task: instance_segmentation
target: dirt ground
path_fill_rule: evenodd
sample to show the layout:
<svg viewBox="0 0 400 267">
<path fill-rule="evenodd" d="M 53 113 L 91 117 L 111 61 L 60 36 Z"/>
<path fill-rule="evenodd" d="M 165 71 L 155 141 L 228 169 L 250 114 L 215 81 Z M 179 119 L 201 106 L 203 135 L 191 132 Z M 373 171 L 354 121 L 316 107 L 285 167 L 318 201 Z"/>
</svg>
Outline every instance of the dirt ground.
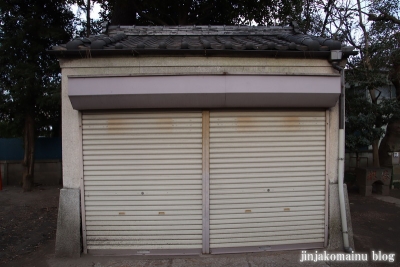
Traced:
<svg viewBox="0 0 400 267">
<path fill-rule="evenodd" d="M 394 204 L 385 202 L 372 197 L 364 197 L 355 192 L 349 192 L 349 198 L 355 245 L 357 252 L 362 252 L 381 251 L 387 253 L 394 253 L 400 257 L 400 208 Z M 393 197 L 400 198 L 400 189 L 394 189 L 389 193 Z M 400 258 L 395 261 L 400 263 Z"/>
<path fill-rule="evenodd" d="M 48 266 L 45 261 L 54 257 L 55 237 L 56 231 L 59 191 L 59 187 L 41 187 L 35 187 L 34 192 L 24 193 L 20 187 L 5 187 L 0 193 L 0 266 L 6 267 L 21 266 L 37 267 Z M 396 256 L 400 256 L 400 207 L 376 199 L 372 197 L 364 197 L 355 192 L 350 192 L 349 197 L 356 252 L 381 251 L 385 253 L 396 253 Z M 400 198 L 400 190 L 396 189 L 390 192 L 393 197 Z M 395 263 L 390 266 L 397 266 L 400 261 L 397 257 Z"/>
<path fill-rule="evenodd" d="M 0 193 L 0 266 L 34 266 L 45 258 L 49 253 L 54 255 L 54 248 L 57 220 L 59 195 L 60 187 L 45 187 L 43 186 L 35 187 L 33 191 L 28 193 L 23 193 L 22 188 L 7 186 Z"/>
</svg>

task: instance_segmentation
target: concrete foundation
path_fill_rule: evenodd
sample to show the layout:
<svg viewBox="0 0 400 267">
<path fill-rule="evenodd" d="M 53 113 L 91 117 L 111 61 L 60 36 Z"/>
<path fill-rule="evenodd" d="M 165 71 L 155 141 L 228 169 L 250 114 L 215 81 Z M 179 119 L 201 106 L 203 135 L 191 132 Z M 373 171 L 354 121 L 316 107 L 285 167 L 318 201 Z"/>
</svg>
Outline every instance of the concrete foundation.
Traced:
<svg viewBox="0 0 400 267">
<path fill-rule="evenodd" d="M 388 185 L 377 184 L 376 187 L 376 192 L 377 194 L 381 194 L 383 196 L 389 196 L 389 194 L 390 190 Z M 359 186 L 360 192 L 361 195 L 366 196 L 370 196 L 372 195 L 373 187 L 372 185 L 368 186 L 363 185 Z"/>
<path fill-rule="evenodd" d="M 391 175 L 392 171 L 390 168 L 378 168 L 370 167 L 368 168 L 360 168 L 356 169 L 356 178 L 357 184 L 360 189 L 360 194 L 366 196 L 371 196 L 374 183 L 377 187 L 377 193 L 384 195 L 389 195 L 389 188 L 391 179 Z"/>
<path fill-rule="evenodd" d="M 338 184 L 330 184 L 329 187 L 329 240 L 327 250 L 343 251 L 344 247 L 342 229 L 340 210 L 339 199 Z M 354 245 L 353 230 L 351 220 L 349 201 L 347 191 L 347 187 L 348 186 L 344 185 L 344 191 L 346 211 L 347 222 L 349 239 L 349 243 L 350 247 L 354 250 Z"/>
<path fill-rule="evenodd" d="M 60 189 L 60 195 L 58 216 L 57 227 L 56 240 L 55 253 L 56 257 L 70 257 L 68 258 L 80 257 L 81 249 L 81 234 L 80 230 L 81 226 L 80 209 L 80 189 Z"/>
</svg>

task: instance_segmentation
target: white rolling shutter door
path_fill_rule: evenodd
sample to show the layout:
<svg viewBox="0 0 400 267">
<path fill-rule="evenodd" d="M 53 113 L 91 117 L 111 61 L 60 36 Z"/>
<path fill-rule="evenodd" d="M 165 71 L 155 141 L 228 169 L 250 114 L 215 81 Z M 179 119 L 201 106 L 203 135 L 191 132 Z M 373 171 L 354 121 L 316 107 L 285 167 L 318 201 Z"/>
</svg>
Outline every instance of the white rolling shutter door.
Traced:
<svg viewBox="0 0 400 267">
<path fill-rule="evenodd" d="M 87 249 L 123 249 L 156 250 L 170 250 L 197 249 L 201 251 L 202 243 L 202 112 L 186 112 L 164 113 L 83 113 L 83 143 L 84 177 Z"/>
<path fill-rule="evenodd" d="M 222 248 L 303 244 L 324 242 L 325 190 L 325 130 L 325 112 L 269 112 L 210 112 L 210 245 L 211 253 L 216 253 Z"/>
</svg>

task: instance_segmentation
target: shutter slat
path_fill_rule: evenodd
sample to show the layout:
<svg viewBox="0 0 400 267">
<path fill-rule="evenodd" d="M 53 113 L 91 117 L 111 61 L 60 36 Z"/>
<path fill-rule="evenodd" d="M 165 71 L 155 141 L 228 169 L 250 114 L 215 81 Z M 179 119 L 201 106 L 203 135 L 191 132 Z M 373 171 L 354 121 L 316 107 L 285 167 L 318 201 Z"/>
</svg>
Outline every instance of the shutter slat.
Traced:
<svg viewBox="0 0 400 267">
<path fill-rule="evenodd" d="M 184 112 L 136 113 L 132 112 L 98 113 L 85 113 L 83 115 L 83 144 L 85 203 L 86 215 L 87 249 L 202 249 L 202 112 Z"/>
<path fill-rule="evenodd" d="M 210 250 L 223 248 L 300 244 L 323 242 L 325 230 L 324 226 L 326 174 L 325 111 L 295 112 L 280 112 L 258 111 L 256 112 L 210 112 Z"/>
</svg>

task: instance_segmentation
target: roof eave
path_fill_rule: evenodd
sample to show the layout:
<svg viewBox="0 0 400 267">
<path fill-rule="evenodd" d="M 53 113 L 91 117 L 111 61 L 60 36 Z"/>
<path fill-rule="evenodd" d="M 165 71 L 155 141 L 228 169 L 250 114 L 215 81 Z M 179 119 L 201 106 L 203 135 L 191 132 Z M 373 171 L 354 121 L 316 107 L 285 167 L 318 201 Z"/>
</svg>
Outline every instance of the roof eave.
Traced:
<svg viewBox="0 0 400 267">
<path fill-rule="evenodd" d="M 331 51 L 310 51 L 276 50 L 219 50 L 207 49 L 191 50 L 179 49 L 174 50 L 168 49 L 127 49 L 93 50 L 87 49 L 89 50 L 48 50 L 49 53 L 58 57 L 59 58 L 85 58 L 102 57 L 125 56 L 218 56 L 241 57 L 262 57 L 285 58 L 296 58 L 319 59 L 329 59 L 330 57 Z M 353 55 L 357 55 L 358 51 L 343 51 L 343 60 Z"/>
</svg>

